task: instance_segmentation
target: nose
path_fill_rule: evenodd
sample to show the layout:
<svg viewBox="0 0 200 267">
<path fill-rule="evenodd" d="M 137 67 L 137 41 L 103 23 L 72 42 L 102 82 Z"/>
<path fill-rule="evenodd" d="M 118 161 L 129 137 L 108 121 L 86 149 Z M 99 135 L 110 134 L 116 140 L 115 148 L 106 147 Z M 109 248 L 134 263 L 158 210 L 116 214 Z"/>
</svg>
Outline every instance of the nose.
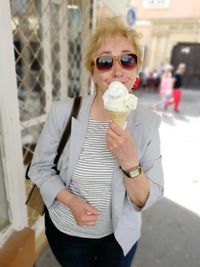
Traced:
<svg viewBox="0 0 200 267">
<path fill-rule="evenodd" d="M 116 77 L 122 76 L 123 72 L 123 69 L 118 59 L 115 59 L 113 63 L 112 72 L 113 72 L 113 76 Z"/>
</svg>

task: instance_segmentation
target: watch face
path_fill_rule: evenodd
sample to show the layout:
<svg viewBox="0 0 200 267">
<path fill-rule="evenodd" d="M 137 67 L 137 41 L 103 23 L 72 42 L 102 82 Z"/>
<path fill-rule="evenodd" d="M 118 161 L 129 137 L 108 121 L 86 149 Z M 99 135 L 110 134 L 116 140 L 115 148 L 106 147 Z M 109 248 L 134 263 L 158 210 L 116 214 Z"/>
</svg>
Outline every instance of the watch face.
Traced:
<svg viewBox="0 0 200 267">
<path fill-rule="evenodd" d="M 140 173 L 138 169 L 130 171 L 129 175 L 130 173 L 130 177 L 134 177 L 139 175 Z"/>
</svg>

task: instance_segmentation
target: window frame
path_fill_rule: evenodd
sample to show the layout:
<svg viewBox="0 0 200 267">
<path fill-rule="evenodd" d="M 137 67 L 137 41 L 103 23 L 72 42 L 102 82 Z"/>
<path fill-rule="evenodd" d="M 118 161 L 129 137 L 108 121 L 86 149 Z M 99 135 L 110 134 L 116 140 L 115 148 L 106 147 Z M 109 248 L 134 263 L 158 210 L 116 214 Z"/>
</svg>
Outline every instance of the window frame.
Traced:
<svg viewBox="0 0 200 267">
<path fill-rule="evenodd" d="M 3 172 L 9 211 L 10 226 L 4 228 L 0 233 L 0 247 L 9 238 L 13 231 L 19 231 L 28 225 L 27 216 L 27 211 L 25 203 L 26 197 L 24 171 L 23 158 L 22 153 L 21 130 L 19 118 L 19 112 L 17 92 L 17 87 L 15 69 L 15 63 L 13 47 L 13 43 L 11 23 L 10 5 L 9 1 L 4 1 L 1 3 L 0 16 L 0 25 L 4 25 L 0 32 L 0 41 L 1 39 L 0 48 L 0 78 L 1 82 L 0 93 L 0 117 L 1 124 L 0 124 L 2 135 L 2 155 Z"/>
<path fill-rule="evenodd" d="M 170 0 L 163 0 L 163 3 L 159 2 L 161 1 L 155 0 L 153 1 L 155 2 L 150 2 L 147 0 L 143 0 L 143 8 L 146 9 L 165 9 L 170 7 Z"/>
</svg>

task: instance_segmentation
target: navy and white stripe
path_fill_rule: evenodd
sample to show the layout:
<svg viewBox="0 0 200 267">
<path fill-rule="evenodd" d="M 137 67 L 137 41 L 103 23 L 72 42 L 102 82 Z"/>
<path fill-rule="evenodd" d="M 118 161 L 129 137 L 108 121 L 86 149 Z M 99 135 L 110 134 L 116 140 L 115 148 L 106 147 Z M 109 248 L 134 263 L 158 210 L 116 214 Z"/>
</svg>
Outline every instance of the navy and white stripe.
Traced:
<svg viewBox="0 0 200 267">
<path fill-rule="evenodd" d="M 81 197 L 95 207 L 100 211 L 96 226 L 78 226 L 69 209 L 63 203 L 56 201 L 49 211 L 52 220 L 59 230 L 70 235 L 89 238 L 99 238 L 107 235 L 113 232 L 111 217 L 111 188 L 112 178 L 115 161 L 113 154 L 108 150 L 106 142 L 106 135 L 108 127 L 108 122 L 100 122 L 90 119 L 88 123 L 88 127 L 86 135 L 79 159 L 76 165 L 68 190 Z"/>
</svg>

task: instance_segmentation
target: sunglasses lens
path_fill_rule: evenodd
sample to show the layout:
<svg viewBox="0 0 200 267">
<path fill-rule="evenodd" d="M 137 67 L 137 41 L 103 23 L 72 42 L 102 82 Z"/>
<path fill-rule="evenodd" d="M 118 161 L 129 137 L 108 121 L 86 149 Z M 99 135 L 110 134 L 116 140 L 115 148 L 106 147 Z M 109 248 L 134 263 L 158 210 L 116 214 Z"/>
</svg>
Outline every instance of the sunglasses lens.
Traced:
<svg viewBox="0 0 200 267">
<path fill-rule="evenodd" d="M 136 67 L 137 63 L 137 55 L 133 54 L 125 54 L 127 55 L 122 55 L 121 58 L 121 63 L 124 68 L 128 69 L 132 69 Z"/>
<path fill-rule="evenodd" d="M 119 57 L 113 57 L 120 61 L 121 64 L 124 69 L 132 69 L 136 67 L 137 63 L 137 55 L 133 54 L 124 54 L 126 55 L 122 55 Z M 114 60 L 112 56 L 101 56 L 96 59 L 96 64 L 97 68 L 101 71 L 106 71 L 111 69 L 113 65 L 113 62 Z"/>
<path fill-rule="evenodd" d="M 100 56 L 102 57 L 98 57 L 96 60 L 96 65 L 99 70 L 108 70 L 112 68 L 113 62 L 113 58 L 110 56 Z"/>
</svg>

